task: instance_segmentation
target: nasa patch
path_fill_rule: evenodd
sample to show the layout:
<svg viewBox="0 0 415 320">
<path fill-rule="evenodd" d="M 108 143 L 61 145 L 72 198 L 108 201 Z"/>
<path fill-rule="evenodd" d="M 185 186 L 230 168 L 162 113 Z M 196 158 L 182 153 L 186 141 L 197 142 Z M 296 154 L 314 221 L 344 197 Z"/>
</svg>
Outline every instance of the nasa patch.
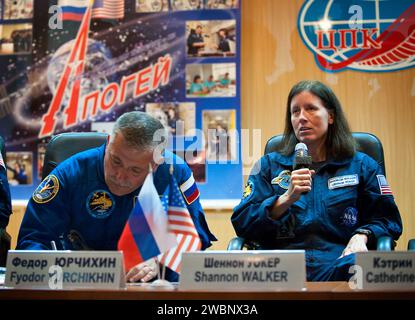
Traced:
<svg viewBox="0 0 415 320">
<path fill-rule="evenodd" d="M 97 190 L 90 193 L 87 199 L 86 207 L 89 214 L 93 217 L 99 219 L 105 219 L 111 214 L 114 209 L 115 205 L 115 201 L 112 195 L 108 191 L 102 190 Z"/>
<path fill-rule="evenodd" d="M 344 210 L 342 220 L 342 224 L 346 226 L 351 227 L 355 226 L 357 223 L 357 218 L 358 212 L 356 208 L 352 207 L 348 207 Z"/>
<path fill-rule="evenodd" d="M 32 198 L 36 203 L 43 204 L 48 202 L 52 200 L 57 194 L 59 190 L 59 183 L 58 178 L 54 175 L 48 175 L 40 184 L 34 192 L 32 196 Z"/>
<path fill-rule="evenodd" d="M 288 170 L 282 170 L 278 175 L 278 176 L 272 179 L 271 184 L 276 184 L 280 186 L 282 188 L 288 190 L 288 189 L 290 182 L 291 172 Z"/>
</svg>

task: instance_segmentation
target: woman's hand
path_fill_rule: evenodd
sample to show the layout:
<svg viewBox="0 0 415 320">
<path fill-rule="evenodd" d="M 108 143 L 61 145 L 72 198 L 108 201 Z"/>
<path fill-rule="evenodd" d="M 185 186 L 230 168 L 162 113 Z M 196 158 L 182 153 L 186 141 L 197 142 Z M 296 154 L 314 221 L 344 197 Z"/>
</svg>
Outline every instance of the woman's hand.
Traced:
<svg viewBox="0 0 415 320">
<path fill-rule="evenodd" d="M 346 247 L 343 251 L 341 257 L 340 255 L 339 259 L 350 254 L 360 252 L 364 252 L 368 251 L 367 247 L 367 243 L 368 239 L 366 235 L 362 234 L 355 234 L 349 241 Z"/>
<path fill-rule="evenodd" d="M 300 198 L 302 193 L 305 193 L 311 191 L 312 177 L 316 171 L 305 168 L 296 170 L 291 172 L 290 184 L 286 194 L 292 204 Z"/>
<path fill-rule="evenodd" d="M 270 218 L 276 220 L 283 215 L 290 206 L 300 198 L 302 193 L 311 191 L 312 180 L 312 176 L 315 174 L 315 170 L 303 169 L 291 171 L 290 183 L 287 191 L 282 195 L 278 198 L 271 210 L 270 214 Z"/>
</svg>

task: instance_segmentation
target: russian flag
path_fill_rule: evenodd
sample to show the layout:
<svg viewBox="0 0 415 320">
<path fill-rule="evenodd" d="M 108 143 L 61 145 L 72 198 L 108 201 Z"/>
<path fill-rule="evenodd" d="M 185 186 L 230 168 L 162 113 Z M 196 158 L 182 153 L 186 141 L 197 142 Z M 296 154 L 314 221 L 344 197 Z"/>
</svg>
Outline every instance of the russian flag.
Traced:
<svg viewBox="0 0 415 320">
<path fill-rule="evenodd" d="M 118 250 L 123 251 L 124 257 L 124 262 L 127 272 L 133 267 L 138 264 L 162 253 L 177 245 L 176 236 L 168 230 L 168 216 L 164 209 L 159 196 L 153 182 L 153 178 L 150 172 L 145 180 L 140 192 L 136 203 L 131 213 L 118 242 Z"/>
<path fill-rule="evenodd" d="M 184 197 L 184 198 L 189 205 L 195 201 L 199 196 L 200 194 L 193 176 L 193 174 L 191 174 L 191 175 L 187 181 L 183 183 L 180 187 L 180 189 Z"/>
<path fill-rule="evenodd" d="M 90 0 L 59 0 L 58 2 L 58 6 L 61 7 L 62 11 L 62 20 L 65 21 L 82 21 L 83 16 L 90 2 Z"/>
</svg>

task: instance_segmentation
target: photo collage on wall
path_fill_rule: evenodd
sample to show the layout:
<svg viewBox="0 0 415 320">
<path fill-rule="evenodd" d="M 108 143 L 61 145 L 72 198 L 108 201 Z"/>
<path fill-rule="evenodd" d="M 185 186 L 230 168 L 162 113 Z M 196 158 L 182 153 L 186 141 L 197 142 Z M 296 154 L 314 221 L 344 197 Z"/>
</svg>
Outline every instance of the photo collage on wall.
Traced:
<svg viewBox="0 0 415 320">
<path fill-rule="evenodd" d="M 71 92 L 75 82 L 73 72 L 70 76 L 53 119 L 53 123 L 45 134 L 46 115 L 53 111 L 51 107 L 72 50 L 80 44 L 77 38 L 90 0 L 74 0 L 16 1 L 0 0 L 1 7 L 0 98 L 0 135 L 6 140 L 8 175 L 12 188 L 12 194 L 15 199 L 28 199 L 37 185 L 41 182 L 46 146 L 52 136 L 64 132 L 81 132 L 90 131 L 110 133 L 117 118 L 124 113 L 135 110 L 147 112 L 161 121 L 169 131 L 169 149 L 184 159 L 192 170 L 203 199 L 220 199 L 239 198 L 242 187 L 242 169 L 238 139 L 240 128 L 240 20 L 241 0 L 111 0 L 111 11 L 104 8 L 107 0 L 97 1 L 92 6 L 85 58 L 76 110 L 72 110 L 72 122 L 68 123 Z M 151 72 L 142 77 L 142 82 L 137 90 L 136 75 L 150 68 Z M 163 61 L 169 61 L 169 74 L 159 72 Z M 46 2 L 53 10 L 46 10 Z M 95 93 L 96 105 L 92 104 Z"/>
<path fill-rule="evenodd" d="M 237 110 L 235 103 L 237 96 L 237 64 L 236 59 L 238 51 L 237 18 L 235 14 L 231 19 L 203 19 L 193 20 L 190 16 L 185 22 L 186 57 L 185 76 L 185 97 L 188 102 L 146 103 L 146 111 L 161 121 L 168 129 L 173 138 L 182 137 L 191 137 L 197 135 L 197 129 L 201 130 L 198 138 L 202 137 L 202 145 L 190 150 L 180 150 L 178 143 L 174 144 L 173 151 L 184 159 L 192 170 L 196 181 L 200 184 L 207 182 L 208 165 L 223 164 L 238 160 L 237 128 L 236 124 Z M 179 11 L 197 11 L 197 17 L 203 17 L 207 10 L 220 10 L 239 9 L 239 1 L 235 0 L 170 0 L 170 7 L 168 0 L 153 1 L 149 0 L 136 0 L 136 13 Z M 201 117 L 201 127 L 196 126 L 196 117 Z M 206 102 L 198 100 L 207 98 Z M 208 98 L 218 98 L 212 101 Z"/>
<path fill-rule="evenodd" d="M 0 55 L 23 54 L 30 54 L 32 47 L 32 29 L 33 7 L 33 0 L 0 0 Z"/>
<path fill-rule="evenodd" d="M 24 63 L 28 58 L 30 61 L 30 56 L 32 49 L 32 30 L 33 8 L 33 0 L 0 0 L 0 64 L 2 65 L 7 61 L 14 61 L 19 60 Z M 7 178 L 11 186 L 29 185 L 33 185 L 33 152 L 29 151 L 18 151 L 16 152 L 8 152 L 6 156 L 8 160 L 7 163 Z M 12 108 L 9 97 L 5 88 L 4 84 L 0 84 L 0 114 L 4 112 L 3 108 Z M 3 73 L 2 78 L 6 77 Z"/>
<path fill-rule="evenodd" d="M 220 185 L 224 166 L 232 161 L 239 160 L 239 146 L 237 142 L 237 119 L 240 102 L 237 86 L 239 82 L 237 78 L 239 69 L 239 32 L 237 15 L 222 19 L 217 19 L 215 15 L 209 15 L 209 19 L 205 19 L 201 14 L 199 19 L 188 19 L 185 24 L 186 32 L 186 64 L 185 69 L 186 81 L 185 92 L 186 98 L 195 101 L 198 110 L 202 120 L 200 129 L 203 137 L 202 151 L 193 163 L 198 163 L 199 167 L 192 169 L 195 173 L 200 173 L 204 167 L 204 174 L 199 174 L 196 179 L 199 183 L 204 182 Z M 239 8 L 239 1 L 204 1 L 204 8 L 206 12 L 213 9 L 224 10 Z"/>
</svg>

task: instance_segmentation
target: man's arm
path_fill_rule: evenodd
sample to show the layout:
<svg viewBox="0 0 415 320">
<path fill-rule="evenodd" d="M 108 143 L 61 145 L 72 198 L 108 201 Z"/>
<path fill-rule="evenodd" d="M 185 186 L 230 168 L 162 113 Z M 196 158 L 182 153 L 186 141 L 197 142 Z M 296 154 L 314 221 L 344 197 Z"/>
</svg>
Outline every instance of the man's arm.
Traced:
<svg viewBox="0 0 415 320">
<path fill-rule="evenodd" d="M 55 241 L 56 245 L 58 249 L 65 249 L 59 238 L 66 233 L 70 220 L 71 203 L 68 183 L 58 169 L 54 169 L 49 176 L 44 179 L 34 192 L 29 202 L 20 228 L 17 245 L 17 249 L 36 250 L 48 250 L 52 249 L 51 245 L 51 241 Z"/>
</svg>

